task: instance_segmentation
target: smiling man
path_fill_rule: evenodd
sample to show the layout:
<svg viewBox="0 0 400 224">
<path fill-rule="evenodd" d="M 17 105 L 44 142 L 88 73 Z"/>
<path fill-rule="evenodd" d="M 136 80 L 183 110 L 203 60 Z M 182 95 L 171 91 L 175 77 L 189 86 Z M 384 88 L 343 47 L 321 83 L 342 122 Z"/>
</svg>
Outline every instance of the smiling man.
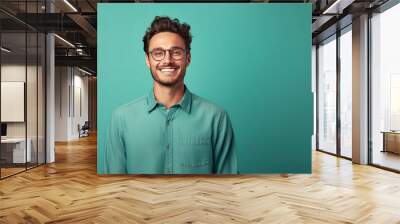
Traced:
<svg viewBox="0 0 400 224">
<path fill-rule="evenodd" d="M 228 174 L 234 174 L 238 173 L 233 129 L 228 115 L 223 109 L 208 101 L 190 92 L 184 82 L 186 70 L 191 61 L 190 45 L 192 40 L 189 24 L 181 23 L 176 19 L 156 16 L 143 38 L 144 48 L 146 56 L 146 63 L 150 70 L 153 80 L 153 87 L 147 95 L 133 101 L 120 107 L 113 113 L 105 151 L 105 160 L 106 173 L 111 174 L 207 174 L 211 173 Z"/>
</svg>

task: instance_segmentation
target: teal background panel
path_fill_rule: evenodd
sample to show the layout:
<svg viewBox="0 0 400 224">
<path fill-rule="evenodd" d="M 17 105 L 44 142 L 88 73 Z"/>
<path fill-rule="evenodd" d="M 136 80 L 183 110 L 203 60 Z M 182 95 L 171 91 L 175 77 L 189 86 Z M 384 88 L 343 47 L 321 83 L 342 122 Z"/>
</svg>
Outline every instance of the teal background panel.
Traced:
<svg viewBox="0 0 400 224">
<path fill-rule="evenodd" d="M 102 175 L 104 167 L 104 151 L 105 135 L 109 125 L 111 113 L 119 106 L 146 94 L 152 87 L 152 80 L 150 72 L 146 65 L 142 39 L 146 29 L 157 15 L 165 15 L 190 24 L 193 37 L 192 44 L 192 61 L 187 70 L 185 83 L 192 92 L 213 102 L 225 109 L 231 118 L 235 134 L 238 158 L 239 173 L 311 173 L 311 140 L 313 125 L 313 99 L 311 88 L 311 4 L 220 3 L 130 4 L 106 3 L 98 5 L 98 157 L 98 173 Z"/>
</svg>

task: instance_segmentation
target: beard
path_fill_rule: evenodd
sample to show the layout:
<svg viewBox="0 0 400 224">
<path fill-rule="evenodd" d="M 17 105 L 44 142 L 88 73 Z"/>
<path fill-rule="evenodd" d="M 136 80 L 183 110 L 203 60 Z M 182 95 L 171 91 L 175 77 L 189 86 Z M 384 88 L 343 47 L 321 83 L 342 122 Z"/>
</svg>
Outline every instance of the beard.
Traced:
<svg viewBox="0 0 400 224">
<path fill-rule="evenodd" d="M 161 66 L 156 66 L 156 68 L 154 69 L 150 69 L 151 74 L 154 81 L 163 86 L 168 87 L 175 87 L 179 85 L 181 83 L 183 83 L 184 78 L 186 71 L 186 66 L 184 67 L 176 65 L 172 63 L 169 64 Z M 159 73 L 163 73 L 159 70 L 163 67 L 173 67 L 177 68 L 177 69 L 180 74 L 176 75 L 176 78 L 172 79 L 164 79 L 162 78 L 163 74 L 159 74 Z"/>
</svg>

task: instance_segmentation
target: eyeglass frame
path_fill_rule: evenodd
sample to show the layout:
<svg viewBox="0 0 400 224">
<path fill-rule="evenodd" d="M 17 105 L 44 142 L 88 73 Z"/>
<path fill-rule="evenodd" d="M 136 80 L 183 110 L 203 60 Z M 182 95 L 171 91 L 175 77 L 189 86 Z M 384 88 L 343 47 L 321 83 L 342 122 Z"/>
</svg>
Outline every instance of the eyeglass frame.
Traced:
<svg viewBox="0 0 400 224">
<path fill-rule="evenodd" d="M 179 47 L 173 47 L 169 49 L 157 48 L 155 48 L 150 51 L 146 52 L 150 55 L 151 55 L 152 59 L 156 61 L 161 61 L 165 59 L 166 58 L 166 54 L 167 50 L 170 56 L 168 56 L 174 60 L 179 61 L 177 60 L 181 60 L 185 57 L 179 58 L 181 59 L 176 59 L 172 56 L 171 51 L 174 50 L 178 49 L 182 50 L 184 54 L 187 54 L 187 49 Z M 152 53 L 154 53 L 152 52 L 156 50 L 163 50 L 164 53 L 164 57 L 162 59 L 158 60 L 155 59 Z"/>
</svg>

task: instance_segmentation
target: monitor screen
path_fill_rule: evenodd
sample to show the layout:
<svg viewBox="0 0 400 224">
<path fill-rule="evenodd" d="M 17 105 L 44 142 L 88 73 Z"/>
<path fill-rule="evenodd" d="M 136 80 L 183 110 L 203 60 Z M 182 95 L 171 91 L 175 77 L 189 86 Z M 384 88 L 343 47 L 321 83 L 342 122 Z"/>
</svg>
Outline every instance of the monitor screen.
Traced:
<svg viewBox="0 0 400 224">
<path fill-rule="evenodd" d="M 3 123 L 1 123 L 1 136 L 7 136 L 7 124 Z"/>
</svg>

